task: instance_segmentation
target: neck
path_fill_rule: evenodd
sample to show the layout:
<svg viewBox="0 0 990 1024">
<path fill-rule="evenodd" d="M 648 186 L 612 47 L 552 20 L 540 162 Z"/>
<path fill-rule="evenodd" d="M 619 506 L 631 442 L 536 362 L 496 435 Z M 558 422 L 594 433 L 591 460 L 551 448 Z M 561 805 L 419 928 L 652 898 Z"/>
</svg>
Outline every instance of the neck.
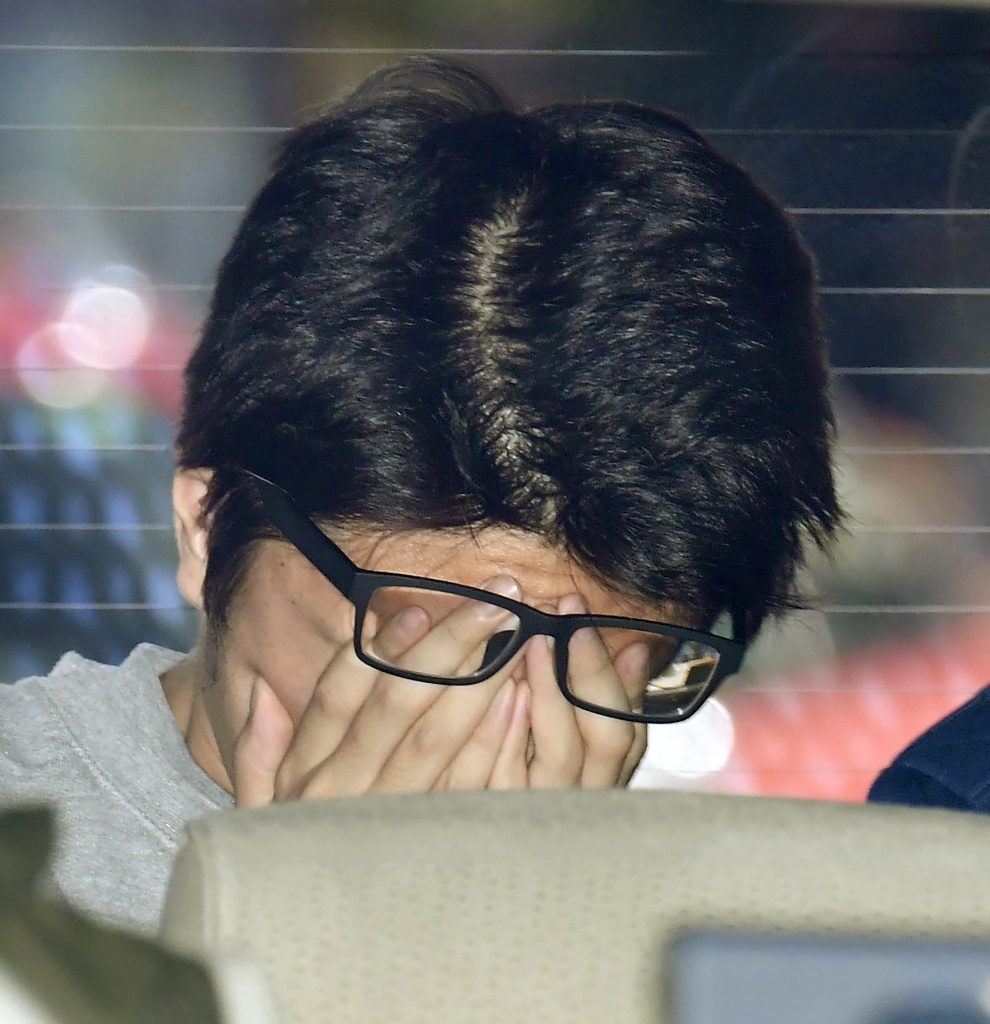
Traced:
<svg viewBox="0 0 990 1024">
<path fill-rule="evenodd" d="M 161 677 L 163 692 L 193 760 L 216 784 L 229 793 L 234 793 L 229 775 L 222 759 L 203 694 L 205 690 L 215 684 L 198 649 L 194 648 L 188 656 Z"/>
</svg>

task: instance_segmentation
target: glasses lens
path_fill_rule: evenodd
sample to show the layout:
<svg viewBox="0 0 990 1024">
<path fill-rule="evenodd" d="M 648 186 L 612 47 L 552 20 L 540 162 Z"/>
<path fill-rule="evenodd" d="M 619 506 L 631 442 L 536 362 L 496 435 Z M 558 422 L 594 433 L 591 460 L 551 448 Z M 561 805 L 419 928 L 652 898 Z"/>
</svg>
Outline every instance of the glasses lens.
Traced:
<svg viewBox="0 0 990 1024">
<path fill-rule="evenodd" d="M 408 654 L 417 643 L 429 645 L 431 665 L 418 670 L 443 680 L 466 678 L 497 664 L 506 649 L 515 640 L 519 630 L 519 620 L 509 611 L 499 605 L 425 588 L 387 586 L 377 588 L 370 597 L 359 643 L 363 652 L 376 662 L 389 667 L 402 668 Z M 404 628 L 404 613 L 420 608 L 429 618 L 429 626 L 420 628 L 411 642 Z"/>
<path fill-rule="evenodd" d="M 568 688 L 575 697 L 602 709 L 676 721 L 697 708 L 704 699 L 719 662 L 719 652 L 714 647 L 699 641 L 686 641 L 670 635 L 632 629 L 599 626 L 578 630 L 571 638 L 568 650 Z M 610 653 L 612 672 L 602 672 L 602 645 Z"/>
</svg>

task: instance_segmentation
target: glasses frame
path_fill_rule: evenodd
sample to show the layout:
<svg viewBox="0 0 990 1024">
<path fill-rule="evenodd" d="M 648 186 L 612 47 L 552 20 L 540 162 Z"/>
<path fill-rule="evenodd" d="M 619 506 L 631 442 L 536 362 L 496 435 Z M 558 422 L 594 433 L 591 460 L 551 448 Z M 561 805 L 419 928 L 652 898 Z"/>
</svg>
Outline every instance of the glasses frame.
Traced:
<svg viewBox="0 0 990 1024">
<path fill-rule="evenodd" d="M 544 635 L 554 638 L 554 664 L 558 686 L 569 703 L 587 712 L 621 720 L 651 724 L 668 724 L 686 720 L 698 711 L 724 680 L 737 671 L 746 649 L 734 620 L 732 638 L 664 622 L 593 613 L 560 615 L 541 611 L 522 602 L 472 586 L 416 575 L 373 571 L 359 567 L 315 523 L 283 488 L 257 473 L 236 466 L 253 483 L 269 522 L 355 607 L 354 650 L 359 660 L 383 673 L 420 682 L 457 686 L 472 685 L 493 677 L 533 636 Z M 490 665 L 472 675 L 454 678 L 424 674 L 381 662 L 363 648 L 360 639 L 370 597 L 378 588 L 393 586 L 434 591 L 497 605 L 516 615 L 519 624 L 513 637 Z M 573 694 L 567 685 L 569 639 L 579 629 L 588 627 L 635 629 L 680 640 L 702 643 L 716 650 L 720 657 L 710 680 L 706 682 L 698 699 L 686 708 L 660 714 L 638 714 L 600 707 Z"/>
</svg>

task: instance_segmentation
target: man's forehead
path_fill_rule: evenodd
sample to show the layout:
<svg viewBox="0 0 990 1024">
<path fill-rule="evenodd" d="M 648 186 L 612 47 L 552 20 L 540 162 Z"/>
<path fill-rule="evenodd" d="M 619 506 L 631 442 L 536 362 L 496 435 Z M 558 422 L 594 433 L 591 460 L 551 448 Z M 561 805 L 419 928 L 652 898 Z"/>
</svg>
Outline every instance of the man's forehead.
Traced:
<svg viewBox="0 0 990 1024">
<path fill-rule="evenodd" d="M 479 586 L 498 575 L 510 575 L 521 585 L 527 603 L 554 602 L 565 594 L 578 592 L 583 595 L 595 612 L 671 621 L 675 611 L 672 605 L 640 599 L 609 586 L 579 563 L 569 552 L 530 532 L 499 525 L 481 528 L 438 529 L 399 531 L 332 529 L 326 531 L 361 568 L 383 572 L 396 572 Z"/>
</svg>

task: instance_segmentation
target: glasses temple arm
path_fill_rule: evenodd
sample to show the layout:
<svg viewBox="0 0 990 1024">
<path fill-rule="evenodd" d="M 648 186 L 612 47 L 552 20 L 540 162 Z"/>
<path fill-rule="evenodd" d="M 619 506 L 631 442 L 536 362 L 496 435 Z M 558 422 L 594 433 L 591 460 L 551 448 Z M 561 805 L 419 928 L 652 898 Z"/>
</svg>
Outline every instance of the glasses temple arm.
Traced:
<svg viewBox="0 0 990 1024">
<path fill-rule="evenodd" d="M 357 567 L 336 544 L 322 532 L 281 487 L 253 472 L 244 469 L 245 474 L 253 479 L 265 512 L 272 523 L 288 540 L 346 596 L 350 596 L 357 571 Z"/>
</svg>

